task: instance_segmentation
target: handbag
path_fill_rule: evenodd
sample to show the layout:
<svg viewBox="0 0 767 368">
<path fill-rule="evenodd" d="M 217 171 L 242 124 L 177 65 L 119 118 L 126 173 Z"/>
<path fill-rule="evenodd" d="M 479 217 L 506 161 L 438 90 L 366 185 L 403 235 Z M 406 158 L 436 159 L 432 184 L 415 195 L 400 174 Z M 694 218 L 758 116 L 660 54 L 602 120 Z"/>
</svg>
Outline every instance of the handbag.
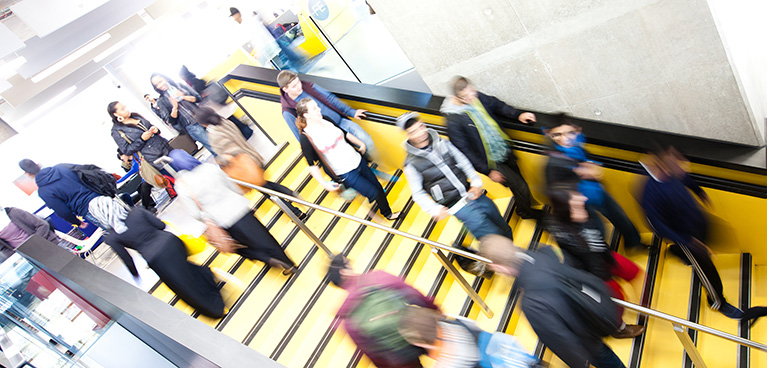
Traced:
<svg viewBox="0 0 767 368">
<path fill-rule="evenodd" d="M 221 252 L 226 253 L 232 253 L 241 248 L 247 247 L 236 242 L 227 231 L 208 218 L 204 220 L 207 227 L 203 234 L 208 243 L 212 246 L 216 248 Z M 204 210 L 196 196 L 194 194 L 190 186 L 190 191 L 189 193 L 199 210 L 204 213 Z"/>
<path fill-rule="evenodd" d="M 148 183 L 154 187 L 159 188 L 165 188 L 168 186 L 168 182 L 166 178 L 152 165 L 146 161 L 140 151 L 138 151 L 137 154 L 139 158 L 139 175 Z M 132 141 L 127 137 L 123 131 L 119 131 L 120 135 L 129 143 L 127 144 L 132 144 Z M 143 129 L 142 130 L 146 131 L 142 124 L 138 126 Z"/>
<path fill-rule="evenodd" d="M 335 174 L 331 167 L 327 162 L 324 156 L 320 150 L 318 150 L 312 139 L 309 135 L 302 131 L 301 134 L 303 134 L 308 140 L 317 154 L 326 171 L 331 177 L 331 179 L 339 185 L 339 196 L 347 201 L 351 201 L 355 199 L 358 194 L 355 189 L 346 187 L 343 182 L 343 178 Z"/>
</svg>

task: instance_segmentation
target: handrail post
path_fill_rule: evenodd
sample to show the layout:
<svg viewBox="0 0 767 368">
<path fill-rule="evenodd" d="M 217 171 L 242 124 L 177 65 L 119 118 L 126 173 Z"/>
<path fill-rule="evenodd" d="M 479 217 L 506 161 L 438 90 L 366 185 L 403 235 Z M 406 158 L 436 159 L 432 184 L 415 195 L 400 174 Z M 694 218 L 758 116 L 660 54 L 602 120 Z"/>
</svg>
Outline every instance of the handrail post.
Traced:
<svg viewBox="0 0 767 368">
<path fill-rule="evenodd" d="M 282 199 L 277 197 L 273 195 L 269 195 L 269 199 L 273 201 L 282 211 L 286 215 L 313 241 L 318 247 L 324 251 L 329 258 L 332 258 L 334 255 L 324 243 L 307 227 L 305 223 L 298 218 L 287 206 L 287 205 Z"/>
<path fill-rule="evenodd" d="M 437 248 L 431 247 L 431 251 L 437 258 L 443 266 L 454 278 L 469 296 L 480 308 L 485 315 L 489 318 L 493 317 L 494 313 L 484 301 L 476 292 L 473 288 L 454 266 L 450 260 Z"/>
<path fill-rule="evenodd" d="M 674 331 L 682 344 L 687 354 L 691 359 L 693 363 L 696 368 L 707 368 L 697 348 L 687 332 L 687 328 L 676 323 L 672 323 Z"/>
</svg>

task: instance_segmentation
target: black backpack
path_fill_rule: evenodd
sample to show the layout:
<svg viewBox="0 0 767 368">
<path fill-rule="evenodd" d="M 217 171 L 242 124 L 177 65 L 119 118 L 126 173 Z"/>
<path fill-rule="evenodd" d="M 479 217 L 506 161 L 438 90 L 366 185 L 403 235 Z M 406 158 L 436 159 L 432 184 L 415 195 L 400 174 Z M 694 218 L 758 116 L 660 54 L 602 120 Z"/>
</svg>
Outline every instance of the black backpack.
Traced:
<svg viewBox="0 0 767 368">
<path fill-rule="evenodd" d="M 554 272 L 560 280 L 559 287 L 561 294 L 571 301 L 571 305 L 578 306 L 575 308 L 587 325 L 592 327 L 594 332 L 604 337 L 616 332 L 621 326 L 622 321 L 616 304 L 612 301 L 610 292 L 604 281 L 592 274 L 563 264 L 561 268 L 556 266 Z"/>
<path fill-rule="evenodd" d="M 115 197 L 117 190 L 114 176 L 104 171 L 98 166 L 90 164 L 84 165 L 68 165 L 68 168 L 76 174 L 83 185 L 102 196 Z"/>
</svg>

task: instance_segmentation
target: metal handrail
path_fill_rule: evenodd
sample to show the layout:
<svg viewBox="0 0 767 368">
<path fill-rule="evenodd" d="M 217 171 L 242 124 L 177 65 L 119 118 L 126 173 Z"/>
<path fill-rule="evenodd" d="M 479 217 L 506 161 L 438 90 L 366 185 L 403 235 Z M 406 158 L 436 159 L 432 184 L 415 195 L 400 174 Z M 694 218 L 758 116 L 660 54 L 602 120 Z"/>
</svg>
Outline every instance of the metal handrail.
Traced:
<svg viewBox="0 0 767 368">
<path fill-rule="evenodd" d="M 442 251 L 443 250 L 482 262 L 491 263 L 486 258 L 450 247 L 439 243 L 366 220 L 308 202 L 301 199 L 238 180 L 230 178 L 231 181 L 242 186 L 255 189 L 268 196 L 310 239 L 330 257 L 334 256 L 328 247 L 288 208 L 284 200 L 289 200 L 293 202 L 368 226 L 385 231 L 391 234 L 402 236 L 430 246 L 432 253 L 440 263 L 488 318 L 492 318 L 494 314 L 487 304 L 455 267 Z"/>
<path fill-rule="evenodd" d="M 375 223 L 367 220 L 325 207 L 288 195 L 242 181 L 229 178 L 234 183 L 257 190 L 265 194 L 287 200 L 365 225 L 417 241 L 438 249 L 488 264 L 492 263 L 489 259 L 411 234 L 386 226 Z M 615 303 L 625 308 L 659 319 L 665 320 L 675 325 L 682 326 L 723 338 L 744 346 L 755 348 L 767 352 L 767 345 L 762 344 L 703 325 L 699 324 L 665 313 L 618 299 L 612 298 Z M 440 253 L 438 257 L 444 266 L 448 266 Z M 330 253 L 325 247 L 326 253 Z"/>
<path fill-rule="evenodd" d="M 444 251 L 489 264 L 493 262 L 484 257 L 446 245 L 418 236 L 367 220 L 325 207 L 291 196 L 262 187 L 238 180 L 230 178 L 231 181 L 239 185 L 254 189 L 260 192 L 296 203 L 340 217 L 362 224 L 416 241 Z"/>
<path fill-rule="evenodd" d="M 729 340 L 738 344 L 750 347 L 764 351 L 767 351 L 767 345 L 762 344 L 727 333 L 707 326 L 695 323 L 672 315 L 635 304 L 614 298 L 611 298 L 615 303 L 623 307 L 649 316 L 655 318 L 665 320 L 674 324 L 683 326 L 720 337 Z"/>
</svg>

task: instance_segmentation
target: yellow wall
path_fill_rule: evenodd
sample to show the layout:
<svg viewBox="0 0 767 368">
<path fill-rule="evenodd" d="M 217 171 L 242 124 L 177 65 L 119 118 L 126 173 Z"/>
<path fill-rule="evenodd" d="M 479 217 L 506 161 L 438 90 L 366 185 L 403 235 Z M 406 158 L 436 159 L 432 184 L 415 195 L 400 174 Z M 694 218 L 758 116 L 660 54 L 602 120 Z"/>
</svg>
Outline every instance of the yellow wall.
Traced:
<svg viewBox="0 0 767 368">
<path fill-rule="evenodd" d="M 767 200 L 704 187 L 713 204 L 705 209 L 715 216 L 712 226 L 713 233 L 710 245 L 714 253 L 726 253 L 749 252 L 753 254 L 754 264 L 767 264 L 767 248 L 765 244 L 763 229 L 767 226 Z M 645 176 L 606 168 L 603 183 L 607 189 L 623 208 L 642 234 L 650 232 L 643 213 L 635 197 L 646 180 Z M 373 138 L 382 155 L 381 163 L 386 170 L 400 167 L 406 155 L 401 145 L 406 135 L 396 127 L 362 120 L 358 122 Z M 546 157 L 538 154 L 517 152 L 520 167 L 536 200 L 542 203 L 547 200 L 543 194 Z M 268 111 L 270 116 L 278 121 L 271 121 L 262 126 L 271 135 L 287 140 L 293 140 L 292 136 L 281 116 L 279 104 L 261 101 L 262 105 L 254 101 L 254 107 Z M 755 183 L 767 182 L 767 177 L 748 173 L 695 164 L 690 167 L 696 173 Z M 589 145 L 586 149 L 595 154 L 632 161 L 638 161 L 640 153 L 593 145 Z M 406 111 L 400 109 L 352 101 L 344 101 L 354 108 L 361 108 L 372 112 L 395 117 Z M 278 95 L 279 88 L 237 81 L 230 81 L 226 85 L 232 92 L 244 87 Z M 511 130 L 506 130 L 512 138 L 530 142 L 545 143 L 543 135 Z M 501 198 L 508 190 L 483 177 L 491 196 Z M 442 116 L 423 114 L 424 121 L 444 126 Z"/>
</svg>

